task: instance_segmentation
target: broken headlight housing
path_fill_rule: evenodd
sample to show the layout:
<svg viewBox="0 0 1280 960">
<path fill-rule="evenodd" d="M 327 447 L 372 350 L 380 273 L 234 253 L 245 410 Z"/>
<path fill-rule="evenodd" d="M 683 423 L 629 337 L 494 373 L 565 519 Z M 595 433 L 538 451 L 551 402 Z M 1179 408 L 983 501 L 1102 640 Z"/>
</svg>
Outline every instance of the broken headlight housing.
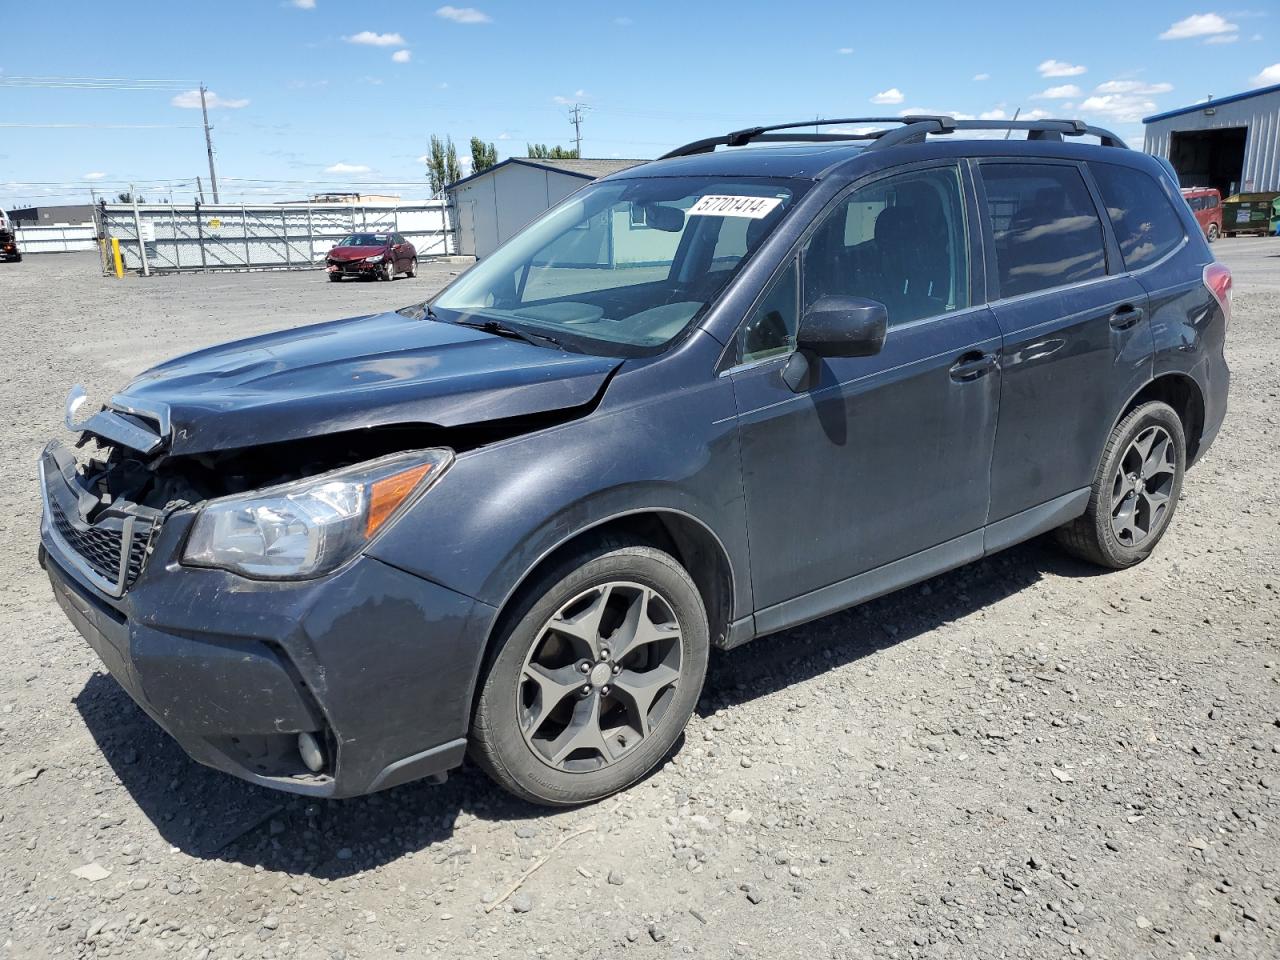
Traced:
<svg viewBox="0 0 1280 960">
<path fill-rule="evenodd" d="M 225 569 L 254 579 L 306 579 L 330 573 L 360 552 L 383 529 L 413 503 L 452 464 L 453 451 L 442 448 L 399 453 L 302 480 L 207 502 L 198 514 L 182 559 L 186 565 Z"/>
</svg>

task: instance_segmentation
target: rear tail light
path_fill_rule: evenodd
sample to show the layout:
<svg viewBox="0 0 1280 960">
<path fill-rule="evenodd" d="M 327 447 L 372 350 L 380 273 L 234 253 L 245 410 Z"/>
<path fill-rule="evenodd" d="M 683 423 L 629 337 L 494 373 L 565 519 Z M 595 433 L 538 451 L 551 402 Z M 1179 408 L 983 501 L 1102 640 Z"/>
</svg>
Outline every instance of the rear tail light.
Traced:
<svg viewBox="0 0 1280 960">
<path fill-rule="evenodd" d="M 1230 270 L 1223 264 L 1215 262 L 1206 265 L 1203 271 L 1203 283 L 1218 303 L 1223 312 L 1226 325 L 1230 324 L 1232 308 L 1232 275 Z"/>
</svg>

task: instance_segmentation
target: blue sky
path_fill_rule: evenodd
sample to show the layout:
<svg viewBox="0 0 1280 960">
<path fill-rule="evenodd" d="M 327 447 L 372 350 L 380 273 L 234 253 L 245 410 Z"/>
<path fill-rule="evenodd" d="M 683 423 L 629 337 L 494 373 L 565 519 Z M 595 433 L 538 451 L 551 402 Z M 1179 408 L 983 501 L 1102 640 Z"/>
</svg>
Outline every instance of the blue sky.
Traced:
<svg viewBox="0 0 1280 960">
<path fill-rule="evenodd" d="M 145 195 L 191 201 L 195 176 L 208 174 L 194 88 L 202 80 L 216 96 L 211 113 L 223 200 L 290 198 L 357 185 L 368 191 L 425 196 L 423 157 L 431 134 L 451 135 L 464 155 L 471 134 L 496 142 L 500 157 L 524 154 L 526 142 L 571 143 L 568 103 L 582 102 L 585 156 L 649 158 L 680 142 L 755 123 L 810 118 L 940 111 L 973 116 L 1083 116 L 1141 145 L 1141 116 L 1280 80 L 1280 7 L 1216 8 L 1172 2 L 1041 4 L 1025 2 L 769 3 L 742 0 L 732 3 L 516 3 L 473 0 L 364 3 L 341 0 L 224 0 L 209 4 L 62 2 L 55 4 L 5 3 L 0 69 L 0 204 L 87 201 L 90 186 L 111 193 L 134 181 Z M 180 81 L 157 88 L 30 85 L 32 76 Z"/>
</svg>

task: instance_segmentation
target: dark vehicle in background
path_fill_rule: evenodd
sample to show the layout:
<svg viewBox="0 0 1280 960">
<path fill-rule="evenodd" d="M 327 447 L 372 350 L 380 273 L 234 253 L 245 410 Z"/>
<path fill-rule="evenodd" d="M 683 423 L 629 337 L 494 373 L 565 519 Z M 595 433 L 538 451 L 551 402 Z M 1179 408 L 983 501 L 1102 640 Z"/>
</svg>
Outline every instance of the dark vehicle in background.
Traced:
<svg viewBox="0 0 1280 960">
<path fill-rule="evenodd" d="M 470 754 L 500 785 L 532 801 L 560 805 L 591 801 L 636 782 L 672 749 L 698 701 L 711 647 L 730 648 L 901 588 L 1051 530 L 1072 554 L 1112 570 L 1143 561 L 1169 529 L 1187 468 L 1204 455 L 1226 415 L 1231 282 L 1165 167 L 1104 131 L 1073 121 L 957 121 L 945 116 L 818 121 L 818 128 L 872 125 L 872 133 L 808 133 L 814 121 L 715 136 L 583 187 L 425 303 L 386 314 L 329 322 L 202 350 L 151 368 L 86 418 L 80 391 L 68 398 L 67 427 L 98 452 L 80 459 L 55 440 L 40 459 L 44 507 L 40 555 L 60 605 L 123 687 L 198 760 L 256 783 L 315 796 L 349 796 L 447 772 Z M 1025 130 L 1026 140 L 962 139 L 965 130 Z"/>
<path fill-rule="evenodd" d="M 1216 241 L 1223 231 L 1222 197 L 1219 191 L 1213 188 L 1192 187 L 1182 188 L 1181 193 L 1192 211 L 1206 238 L 1210 242 Z"/>
<path fill-rule="evenodd" d="M 415 246 L 397 232 L 362 232 L 350 234 L 331 249 L 326 257 L 325 262 L 330 281 L 337 281 L 346 277 L 391 280 L 399 273 L 415 278 L 417 270 L 417 254 Z"/>
<path fill-rule="evenodd" d="M 23 259 L 13 229 L 13 223 L 4 211 L 0 209 L 0 262 L 8 261 L 19 262 Z"/>
</svg>

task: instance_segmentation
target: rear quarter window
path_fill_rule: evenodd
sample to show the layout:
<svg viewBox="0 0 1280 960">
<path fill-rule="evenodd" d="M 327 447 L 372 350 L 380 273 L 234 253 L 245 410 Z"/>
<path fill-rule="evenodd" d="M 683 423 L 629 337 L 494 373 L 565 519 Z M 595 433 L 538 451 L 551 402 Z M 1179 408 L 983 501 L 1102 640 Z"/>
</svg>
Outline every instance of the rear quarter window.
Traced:
<svg viewBox="0 0 1280 960">
<path fill-rule="evenodd" d="M 1090 167 L 1107 209 L 1127 270 L 1137 270 L 1156 262 L 1178 247 L 1186 237 L 1183 224 L 1167 194 L 1153 178 L 1141 170 L 1095 161 Z M 1205 198 L 1199 197 L 1200 205 L 1195 209 L 1204 209 Z"/>
<path fill-rule="evenodd" d="M 1106 272 L 1105 242 L 1101 221 L 1092 197 L 1078 168 L 1072 165 L 1004 163 L 984 163 L 980 166 L 993 233 L 1001 297 L 1016 296 L 1105 276 Z"/>
</svg>

